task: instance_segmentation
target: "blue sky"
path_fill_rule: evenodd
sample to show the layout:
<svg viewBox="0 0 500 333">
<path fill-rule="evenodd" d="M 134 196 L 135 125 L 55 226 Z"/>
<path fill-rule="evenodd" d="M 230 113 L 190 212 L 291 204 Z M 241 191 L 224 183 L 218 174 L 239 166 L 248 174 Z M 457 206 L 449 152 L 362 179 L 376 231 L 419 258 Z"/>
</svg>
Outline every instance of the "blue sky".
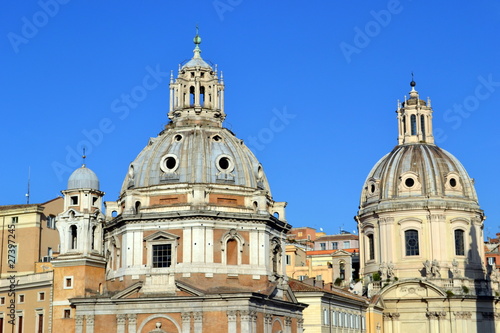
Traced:
<svg viewBox="0 0 500 333">
<path fill-rule="evenodd" d="M 72 170 L 80 166 L 81 146 L 87 146 L 87 165 L 98 174 L 107 201 L 116 200 L 129 164 L 152 137 L 156 137 L 168 120 L 168 73 L 192 55 L 195 26 L 199 24 L 203 58 L 217 64 L 224 73 L 226 88 L 226 126 L 249 145 L 265 168 L 275 201 L 288 201 L 287 219 L 293 226 L 310 226 L 334 234 L 341 228 L 353 230 L 361 189 L 366 176 L 374 164 L 397 144 L 396 103 L 409 93 L 412 70 L 422 99 L 431 97 L 438 145 L 456 156 L 475 180 L 480 203 L 487 216 L 485 231 L 489 237 L 500 231 L 500 206 L 498 202 L 500 82 L 500 3 L 491 1 L 461 2 L 412 1 L 268 1 L 258 0 L 172 1 L 122 1 L 43 0 L 38 1 L 8 2 L 0 13 L 1 109 L 3 117 L 1 124 L 0 204 L 24 203 L 29 167 L 31 171 L 31 203 L 43 202 L 60 195 Z"/>
</svg>

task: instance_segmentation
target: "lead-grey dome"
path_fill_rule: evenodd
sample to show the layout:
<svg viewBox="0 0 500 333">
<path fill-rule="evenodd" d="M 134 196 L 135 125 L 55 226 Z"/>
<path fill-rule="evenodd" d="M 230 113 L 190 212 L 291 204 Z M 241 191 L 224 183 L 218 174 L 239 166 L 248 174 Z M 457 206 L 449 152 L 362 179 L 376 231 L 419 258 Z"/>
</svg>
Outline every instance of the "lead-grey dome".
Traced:
<svg viewBox="0 0 500 333">
<path fill-rule="evenodd" d="M 99 190 L 99 180 L 96 174 L 92 170 L 88 168 L 84 165 L 74 171 L 69 178 L 68 183 L 67 190 L 75 189 L 90 189 Z"/>
<path fill-rule="evenodd" d="M 244 186 L 250 188 L 266 190 L 270 193 L 269 186 L 261 165 L 247 146 L 230 131 L 224 128 L 206 127 L 175 127 L 164 130 L 157 138 L 151 138 L 148 144 L 130 165 L 128 174 L 125 179 L 122 188 L 122 193 L 128 189 L 148 187 L 157 185 L 182 183 L 193 184 L 208 184 L 212 183 Z"/>
<path fill-rule="evenodd" d="M 461 163 L 450 153 L 434 145 L 426 144 L 405 144 L 396 146 L 392 151 L 377 162 L 368 175 L 363 188 L 361 200 L 361 208 L 372 203 L 377 203 L 384 200 L 409 198 L 413 199 L 422 198 L 450 198 L 467 201 L 477 206 L 477 197 L 472 180 Z"/>
</svg>

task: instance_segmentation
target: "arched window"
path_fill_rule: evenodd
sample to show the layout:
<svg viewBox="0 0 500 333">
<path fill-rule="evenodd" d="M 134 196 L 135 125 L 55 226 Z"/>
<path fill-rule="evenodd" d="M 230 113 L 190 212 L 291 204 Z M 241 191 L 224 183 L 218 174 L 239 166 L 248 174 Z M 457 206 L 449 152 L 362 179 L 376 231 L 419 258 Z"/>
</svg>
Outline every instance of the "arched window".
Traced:
<svg viewBox="0 0 500 333">
<path fill-rule="evenodd" d="M 70 249 L 76 249 L 77 247 L 77 226 L 75 225 L 71 225 L 70 228 Z"/>
<path fill-rule="evenodd" d="M 190 88 L 190 106 L 194 106 L 195 100 L 195 88 L 196 87 L 192 86 Z"/>
<path fill-rule="evenodd" d="M 465 255 L 464 236 L 464 231 L 460 229 L 458 229 L 454 231 L 455 241 L 455 254 L 458 255 Z"/>
<path fill-rule="evenodd" d="M 421 131 L 423 140 L 425 141 L 426 132 L 425 131 L 425 116 L 423 115 L 420 116 L 421 124 Z"/>
<path fill-rule="evenodd" d="M 419 250 L 418 231 L 416 230 L 407 230 L 406 232 L 405 230 L 405 235 L 406 255 L 409 256 L 414 256 L 419 255 Z"/>
<path fill-rule="evenodd" d="M 200 105 L 203 106 L 204 106 L 205 98 L 205 88 L 206 87 L 202 86 L 200 88 Z"/>
<path fill-rule="evenodd" d="M 339 276 L 341 280 L 345 280 L 345 263 L 344 261 L 340 261 L 339 266 L 339 268 L 340 276 Z"/>
<path fill-rule="evenodd" d="M 411 125 L 411 135 L 415 135 L 417 134 L 416 121 L 416 115 L 411 115 L 410 119 Z"/>
<path fill-rule="evenodd" d="M 403 134 L 406 135 L 406 117 L 404 116 L 402 117 L 403 129 Z"/>
<path fill-rule="evenodd" d="M 141 206 L 141 202 L 140 201 L 136 201 L 135 204 L 135 213 L 138 214 L 140 213 Z"/>
<path fill-rule="evenodd" d="M 375 235 L 371 234 L 367 236 L 368 240 L 369 256 L 369 260 L 373 260 L 375 259 L 374 248 L 374 236 Z"/>
<path fill-rule="evenodd" d="M 91 250 L 94 250 L 95 248 L 95 244 L 96 230 L 96 226 L 94 226 L 92 227 L 91 244 Z"/>
<path fill-rule="evenodd" d="M 238 265 L 238 244 L 237 240 L 233 239 L 229 239 L 227 242 L 226 247 L 226 261 L 227 265 Z"/>
</svg>

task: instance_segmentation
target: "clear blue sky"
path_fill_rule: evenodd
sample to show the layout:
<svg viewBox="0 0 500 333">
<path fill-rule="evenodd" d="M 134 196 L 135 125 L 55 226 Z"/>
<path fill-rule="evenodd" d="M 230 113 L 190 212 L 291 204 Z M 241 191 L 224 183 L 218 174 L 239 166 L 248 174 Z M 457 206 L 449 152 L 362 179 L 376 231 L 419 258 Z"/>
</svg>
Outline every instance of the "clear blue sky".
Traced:
<svg viewBox="0 0 500 333">
<path fill-rule="evenodd" d="M 322 228 L 329 233 L 337 233 L 340 226 L 352 231 L 361 189 L 366 176 L 374 164 L 397 144 L 396 102 L 408 94 L 412 70 L 422 98 L 431 97 L 434 111 L 434 128 L 439 129 L 438 144 L 456 156 L 475 180 L 480 202 L 487 216 L 485 231 L 491 236 L 500 231 L 500 206 L 498 202 L 500 95 L 500 3 L 486 0 L 450 2 L 422 1 L 273 1 L 251 0 L 181 1 L 123 1 L 42 0 L 4 3 L 0 12 L 1 124 L 0 204 L 24 203 L 29 166 L 31 170 L 31 203 L 39 203 L 60 195 L 72 170 L 80 166 L 81 145 L 87 145 L 87 165 L 98 174 L 107 201 L 116 200 L 129 164 L 147 143 L 149 137 L 155 137 L 168 121 L 168 73 L 192 55 L 195 26 L 199 25 L 204 59 L 217 63 L 224 72 L 226 87 L 226 125 L 250 146 L 264 166 L 276 201 L 288 201 L 287 218 L 292 225 Z"/>
</svg>

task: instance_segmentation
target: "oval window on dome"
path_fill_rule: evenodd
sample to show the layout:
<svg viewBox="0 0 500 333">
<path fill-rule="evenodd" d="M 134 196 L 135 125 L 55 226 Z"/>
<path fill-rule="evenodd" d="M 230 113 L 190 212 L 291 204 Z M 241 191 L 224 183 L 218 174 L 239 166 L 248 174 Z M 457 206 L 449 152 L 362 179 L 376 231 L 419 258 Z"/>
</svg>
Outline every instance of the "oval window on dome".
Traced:
<svg viewBox="0 0 500 333">
<path fill-rule="evenodd" d="M 409 188 L 413 187 L 415 184 L 415 182 L 413 178 L 409 177 L 410 178 L 406 178 L 405 181 L 405 185 Z"/>
<path fill-rule="evenodd" d="M 223 170 L 227 170 L 229 168 L 230 164 L 230 160 L 226 157 L 223 157 L 219 159 L 219 167 Z"/>
<path fill-rule="evenodd" d="M 178 142 L 182 140 L 182 135 L 178 134 L 174 136 L 174 140 Z"/>
<path fill-rule="evenodd" d="M 172 154 L 168 154 L 164 156 L 163 156 L 160 163 L 160 167 L 163 172 L 168 173 L 173 173 L 178 167 L 178 157 Z"/>
<path fill-rule="evenodd" d="M 213 141 L 218 142 L 222 141 L 222 140 L 221 136 L 217 135 L 215 135 L 212 137 Z"/>
<path fill-rule="evenodd" d="M 457 180 L 455 178 L 451 178 L 449 181 L 450 186 L 453 188 L 455 188 L 457 185 Z"/>
</svg>

